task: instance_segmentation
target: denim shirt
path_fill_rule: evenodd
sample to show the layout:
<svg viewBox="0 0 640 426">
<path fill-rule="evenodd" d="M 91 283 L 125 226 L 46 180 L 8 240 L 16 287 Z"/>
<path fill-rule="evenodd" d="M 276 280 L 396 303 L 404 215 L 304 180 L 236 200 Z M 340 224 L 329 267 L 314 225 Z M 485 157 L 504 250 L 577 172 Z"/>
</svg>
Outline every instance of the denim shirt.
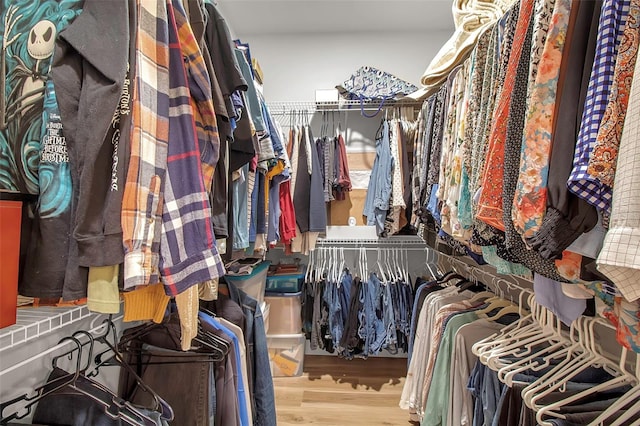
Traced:
<svg viewBox="0 0 640 426">
<path fill-rule="evenodd" d="M 365 201 L 363 213 L 367 218 L 367 226 L 375 225 L 379 235 L 384 231 L 384 224 L 387 212 L 389 208 L 389 202 L 392 188 L 392 184 L 391 180 L 394 161 L 391 152 L 389 136 L 389 122 L 384 120 L 382 132 L 376 140 L 376 154 Z"/>
</svg>

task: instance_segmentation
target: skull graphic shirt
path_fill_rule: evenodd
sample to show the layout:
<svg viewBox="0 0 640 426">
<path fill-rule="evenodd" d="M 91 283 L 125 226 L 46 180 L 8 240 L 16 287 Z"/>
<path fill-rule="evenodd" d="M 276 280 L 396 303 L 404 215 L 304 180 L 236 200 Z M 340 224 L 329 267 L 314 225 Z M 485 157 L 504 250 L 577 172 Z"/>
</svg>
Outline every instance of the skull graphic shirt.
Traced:
<svg viewBox="0 0 640 426">
<path fill-rule="evenodd" d="M 40 161 L 42 153 L 42 141 L 49 129 L 43 126 L 43 108 L 48 76 L 54 49 L 56 35 L 81 13 L 82 0 L 0 0 L 0 120 L 0 190 L 20 192 L 26 194 L 40 194 L 41 184 L 39 177 Z M 56 164 L 65 163 L 63 148 L 58 148 L 58 156 L 47 155 L 49 159 L 59 160 Z M 61 187 L 61 191 L 67 190 Z"/>
</svg>

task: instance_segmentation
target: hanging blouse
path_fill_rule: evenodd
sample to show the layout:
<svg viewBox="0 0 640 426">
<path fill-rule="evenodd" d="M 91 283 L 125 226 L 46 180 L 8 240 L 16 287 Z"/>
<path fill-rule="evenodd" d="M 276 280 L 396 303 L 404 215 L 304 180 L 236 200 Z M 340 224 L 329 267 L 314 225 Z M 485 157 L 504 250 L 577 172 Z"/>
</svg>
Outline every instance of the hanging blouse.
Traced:
<svg viewBox="0 0 640 426">
<path fill-rule="evenodd" d="M 429 166 L 425 198 L 429 201 L 433 185 L 439 183 L 441 153 L 443 133 L 443 128 L 446 124 L 447 109 L 449 101 L 449 93 L 451 89 L 453 80 L 459 68 L 455 68 L 450 74 L 446 83 L 441 86 L 436 95 L 433 124 L 433 129 L 431 137 L 431 152 L 429 158 Z"/>
<path fill-rule="evenodd" d="M 478 204 L 477 218 L 503 231 L 504 227 L 502 218 L 503 212 L 503 201 L 502 196 L 504 168 L 504 146 L 506 135 L 510 102 L 513 95 L 516 74 L 518 67 L 533 10 L 534 0 L 524 0 L 521 5 L 506 72 L 502 91 L 494 112 L 487 156 L 482 183 L 482 190 Z"/>
<path fill-rule="evenodd" d="M 403 181 L 403 171 L 399 144 L 401 143 L 402 138 L 400 121 L 395 119 L 390 122 L 389 130 L 390 146 L 393 161 L 392 174 L 392 190 L 390 200 L 390 213 L 387 218 L 386 228 L 389 235 L 393 235 L 399 231 L 401 227 L 400 221 L 401 211 L 406 207 L 403 195 L 404 186 Z"/>
<path fill-rule="evenodd" d="M 631 0 L 630 10 L 619 46 L 609 99 L 596 139 L 596 143 L 590 158 L 587 171 L 590 177 L 591 182 L 599 188 L 597 206 L 609 213 L 620 141 L 625 120 L 631 83 L 634 77 L 634 71 L 640 39 L 640 0 Z"/>
<path fill-rule="evenodd" d="M 393 159 L 392 195 L 391 202 L 391 206 L 404 208 L 406 207 L 403 195 L 404 190 L 403 173 L 400 148 L 399 145 L 402 139 L 401 121 L 393 119 L 390 124 L 390 146 Z"/>
<path fill-rule="evenodd" d="M 628 112 L 620 143 L 620 151 L 618 159 L 616 182 L 614 193 L 609 231 L 606 235 L 604 245 L 597 260 L 598 270 L 610 278 L 627 300 L 632 302 L 640 299 L 640 285 L 637 277 L 640 266 L 640 207 L 638 200 L 638 191 L 640 191 L 640 170 L 637 166 L 640 162 L 640 80 L 634 79 L 630 91 Z M 635 73 L 640 71 L 640 62 L 636 62 Z"/>
<path fill-rule="evenodd" d="M 534 19 L 533 35 L 527 89 L 527 106 L 531 100 L 532 90 L 536 80 L 539 66 L 541 61 L 553 11 L 556 0 L 536 0 L 533 14 Z"/>
<path fill-rule="evenodd" d="M 434 124 L 436 108 L 435 109 L 438 94 L 437 94 L 430 97 L 425 103 L 426 107 L 424 116 L 425 118 L 423 142 L 423 156 L 413 158 L 421 158 L 420 185 L 421 205 L 425 205 L 428 200 L 427 191 L 428 175 L 430 170 Z"/>
<path fill-rule="evenodd" d="M 551 20 L 550 26 L 528 108 L 521 152 L 520 171 L 515 196 L 513 201 L 514 205 L 512 216 L 516 230 L 522 234 L 523 238 L 529 238 L 539 229 L 546 210 L 547 193 L 546 186 L 551 146 L 551 137 L 560 65 L 565 44 L 571 7 L 571 0 L 557 0 L 555 6 Z"/>
<path fill-rule="evenodd" d="M 503 196 L 503 200 L 512 200 L 515 192 L 519 172 L 520 154 L 526 111 L 526 93 L 529 70 L 531 63 L 529 55 L 525 54 L 520 57 L 509 110 L 507 131 L 505 143 Z M 558 272 L 554 262 L 543 258 L 536 252 L 527 248 L 522 239 L 515 229 L 511 217 L 512 203 L 508 202 L 504 204 L 503 220 L 505 228 L 504 243 L 497 246 L 497 254 L 504 259 L 511 257 L 532 271 L 554 280 L 562 282 L 566 281 Z M 535 17 L 532 16 L 523 47 L 523 52 L 530 52 L 532 48 L 532 34 Z"/>
<path fill-rule="evenodd" d="M 630 0 L 604 0 L 602 5 L 594 63 L 592 68 L 582 120 L 575 151 L 573 169 L 568 180 L 568 187 L 572 192 L 594 205 L 598 206 L 599 194 L 599 188 L 587 172 L 589 162 L 595 143 L 611 90 L 617 54 L 623 31 L 630 9 Z"/>
<path fill-rule="evenodd" d="M 485 66 L 488 54 L 488 47 L 490 32 L 485 32 L 479 39 L 477 44 L 472 53 L 471 73 L 468 91 L 470 92 L 467 108 L 466 125 L 463 146 L 465 150 L 463 153 L 463 164 L 470 172 L 473 162 L 478 159 L 473 157 L 472 150 L 474 146 L 476 131 L 480 117 L 480 109 L 483 86 L 482 84 Z"/>
<path fill-rule="evenodd" d="M 440 162 L 439 188 L 437 195 L 438 199 L 442 202 L 441 216 L 442 220 L 442 230 L 450 235 L 454 234 L 451 221 L 452 215 L 451 209 L 456 207 L 453 202 L 448 202 L 450 191 L 456 191 L 459 181 L 460 165 L 456 163 L 455 155 L 457 147 L 457 137 L 458 133 L 456 127 L 458 120 L 459 104 L 464 94 L 464 90 L 467 72 L 467 66 L 468 62 L 466 62 L 459 67 L 453 82 L 447 110 L 447 117 L 445 121 L 445 128 L 442 141 L 442 150 Z"/>
<path fill-rule="evenodd" d="M 488 56 L 482 76 L 482 96 L 480 113 L 473 148 L 475 155 L 472 164 L 476 171 L 473 175 L 478 176 L 478 180 L 474 183 L 473 192 L 469 194 L 476 200 L 472 205 L 477 207 L 477 199 L 479 192 L 481 181 L 481 176 L 486 160 L 486 152 L 488 147 L 491 125 L 491 118 L 495 107 L 496 95 L 499 88 L 498 82 L 500 71 L 501 61 L 499 61 L 498 30 L 497 25 L 490 34 L 489 43 L 487 52 Z M 496 229 L 474 219 L 474 232 L 477 231 L 488 239 L 493 239 L 496 235 Z"/>
<path fill-rule="evenodd" d="M 416 122 L 418 127 L 417 128 L 413 144 L 413 166 L 411 174 L 411 196 L 412 200 L 411 211 L 414 213 L 418 211 L 423 204 L 421 200 L 421 179 L 423 167 L 423 160 L 426 155 L 424 150 L 425 126 L 425 118 L 428 113 L 429 103 L 425 100 L 420 111 Z M 419 225 L 420 216 L 417 214 L 413 214 L 412 218 L 411 225 L 415 227 Z"/>
</svg>

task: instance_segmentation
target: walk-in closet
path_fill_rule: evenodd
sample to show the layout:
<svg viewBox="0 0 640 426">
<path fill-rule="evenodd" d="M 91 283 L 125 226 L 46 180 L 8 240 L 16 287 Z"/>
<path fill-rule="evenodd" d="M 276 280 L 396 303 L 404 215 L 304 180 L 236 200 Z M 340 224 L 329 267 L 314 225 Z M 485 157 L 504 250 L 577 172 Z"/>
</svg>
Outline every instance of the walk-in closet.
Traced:
<svg viewBox="0 0 640 426">
<path fill-rule="evenodd" d="M 427 426 L 640 426 L 640 125 L 640 0 L 0 0 L 0 425 L 289 426 L 300 425 Z"/>
</svg>

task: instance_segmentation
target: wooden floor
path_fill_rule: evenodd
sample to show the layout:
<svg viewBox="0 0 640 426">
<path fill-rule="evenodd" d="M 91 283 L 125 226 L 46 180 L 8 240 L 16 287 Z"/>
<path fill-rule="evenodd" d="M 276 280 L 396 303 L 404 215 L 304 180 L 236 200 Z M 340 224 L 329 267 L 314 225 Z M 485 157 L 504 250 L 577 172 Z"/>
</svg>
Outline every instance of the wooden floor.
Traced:
<svg viewBox="0 0 640 426">
<path fill-rule="evenodd" d="M 367 360 L 356 359 L 349 361 L 333 356 L 306 356 L 304 363 L 304 374 L 299 377 L 274 378 L 278 426 L 299 425 L 325 425 L 410 426 L 408 411 L 400 409 L 398 405 L 402 391 L 408 360 L 400 358 L 371 358 Z"/>
</svg>

